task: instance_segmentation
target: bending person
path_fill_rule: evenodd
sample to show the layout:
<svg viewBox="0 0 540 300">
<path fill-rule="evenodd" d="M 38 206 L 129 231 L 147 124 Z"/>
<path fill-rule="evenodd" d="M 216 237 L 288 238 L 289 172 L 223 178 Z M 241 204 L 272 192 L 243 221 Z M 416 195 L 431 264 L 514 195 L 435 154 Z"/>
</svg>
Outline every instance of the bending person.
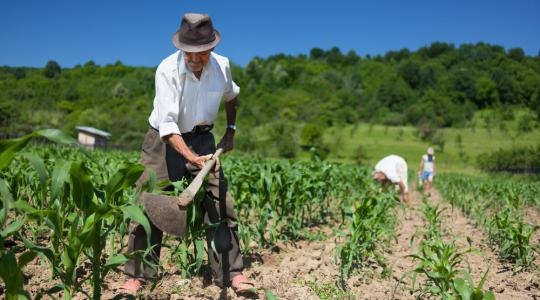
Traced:
<svg viewBox="0 0 540 300">
<path fill-rule="evenodd" d="M 407 164 L 405 160 L 401 157 L 396 155 L 390 155 L 385 157 L 376 164 L 375 169 L 373 173 L 373 178 L 384 185 L 393 184 L 398 184 L 400 191 L 400 198 L 402 202 L 407 203 L 409 200 L 408 190 L 407 171 Z"/>
</svg>

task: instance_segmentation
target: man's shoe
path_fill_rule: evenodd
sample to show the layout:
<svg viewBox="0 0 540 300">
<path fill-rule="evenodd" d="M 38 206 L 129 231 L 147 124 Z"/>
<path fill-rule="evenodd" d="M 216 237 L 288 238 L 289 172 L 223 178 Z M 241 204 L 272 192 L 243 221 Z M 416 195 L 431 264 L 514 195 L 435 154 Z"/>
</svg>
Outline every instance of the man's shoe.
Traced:
<svg viewBox="0 0 540 300">
<path fill-rule="evenodd" d="M 255 283 L 242 274 L 241 274 L 234 276 L 231 281 L 231 286 L 237 295 L 241 294 L 250 293 L 256 293 Z"/>
<path fill-rule="evenodd" d="M 122 294 L 123 293 L 131 295 L 136 295 L 137 293 L 141 288 L 143 284 L 144 283 L 140 280 L 136 278 L 129 278 L 119 290 Z"/>
</svg>

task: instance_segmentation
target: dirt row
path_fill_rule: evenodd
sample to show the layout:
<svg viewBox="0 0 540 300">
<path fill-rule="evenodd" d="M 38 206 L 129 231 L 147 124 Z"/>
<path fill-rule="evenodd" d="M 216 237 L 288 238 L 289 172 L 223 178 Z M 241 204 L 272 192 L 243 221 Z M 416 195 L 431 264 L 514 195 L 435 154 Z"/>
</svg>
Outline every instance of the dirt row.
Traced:
<svg viewBox="0 0 540 300">
<path fill-rule="evenodd" d="M 441 203 L 441 207 L 446 208 L 444 215 L 445 224 L 457 239 L 457 243 L 464 249 L 470 244 L 476 250 L 467 255 L 467 261 L 470 263 L 472 276 L 475 282 L 478 283 L 485 272 L 489 269 L 487 280 L 483 287 L 495 291 L 497 299 L 540 299 L 540 266 L 537 260 L 532 272 L 520 272 L 514 275 L 511 263 L 501 263 L 498 259 L 497 253 L 490 248 L 485 231 L 477 226 L 476 222 L 464 216 L 458 209 L 452 210 L 451 205 L 441 200 L 439 193 L 435 191 L 433 199 L 436 203 Z M 538 244 L 540 240 L 533 238 L 534 243 Z"/>
</svg>

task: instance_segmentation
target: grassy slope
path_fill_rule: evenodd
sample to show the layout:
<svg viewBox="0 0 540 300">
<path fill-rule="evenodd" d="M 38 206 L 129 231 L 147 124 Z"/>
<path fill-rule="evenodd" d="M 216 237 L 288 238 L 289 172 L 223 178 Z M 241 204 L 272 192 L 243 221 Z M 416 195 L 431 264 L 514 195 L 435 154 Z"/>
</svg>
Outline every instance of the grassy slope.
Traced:
<svg viewBox="0 0 540 300">
<path fill-rule="evenodd" d="M 358 124 L 356 130 L 353 125 L 342 128 L 330 128 L 325 133 L 325 142 L 337 141 L 341 146 L 336 146 L 330 158 L 352 162 L 355 152 L 360 145 L 365 149 L 368 156 L 367 163 L 373 165 L 384 156 L 391 154 L 396 154 L 405 158 L 409 164 L 409 168 L 415 171 L 418 167 L 421 155 L 425 153 L 429 144 L 415 137 L 416 127 L 390 127 L 379 125 L 374 125 L 370 133 L 369 124 Z M 445 142 L 444 153 L 435 147 L 439 172 L 458 172 L 472 174 L 479 172 L 475 165 L 477 156 L 484 152 L 489 152 L 502 148 L 508 148 L 513 146 L 534 145 L 540 143 L 540 129 L 537 128 L 533 131 L 514 138 L 517 132 L 512 129 L 508 132 L 504 133 L 497 129 L 492 129 L 490 134 L 485 128 L 475 128 L 455 129 L 444 129 Z M 464 151 L 469 157 L 468 162 L 463 162 L 458 155 L 459 151 L 456 141 L 457 134 L 461 134 Z M 402 128 L 403 132 L 401 139 L 397 139 Z"/>
</svg>

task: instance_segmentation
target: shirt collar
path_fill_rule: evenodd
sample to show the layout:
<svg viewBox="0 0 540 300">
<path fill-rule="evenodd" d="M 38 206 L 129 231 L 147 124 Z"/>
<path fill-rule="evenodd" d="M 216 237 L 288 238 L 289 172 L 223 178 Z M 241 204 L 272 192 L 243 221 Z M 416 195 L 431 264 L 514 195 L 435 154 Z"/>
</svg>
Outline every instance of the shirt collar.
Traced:
<svg viewBox="0 0 540 300">
<path fill-rule="evenodd" d="M 181 75 L 185 74 L 187 70 L 186 65 L 185 65 L 182 51 L 179 51 L 178 62 L 178 71 L 179 75 Z"/>
</svg>

